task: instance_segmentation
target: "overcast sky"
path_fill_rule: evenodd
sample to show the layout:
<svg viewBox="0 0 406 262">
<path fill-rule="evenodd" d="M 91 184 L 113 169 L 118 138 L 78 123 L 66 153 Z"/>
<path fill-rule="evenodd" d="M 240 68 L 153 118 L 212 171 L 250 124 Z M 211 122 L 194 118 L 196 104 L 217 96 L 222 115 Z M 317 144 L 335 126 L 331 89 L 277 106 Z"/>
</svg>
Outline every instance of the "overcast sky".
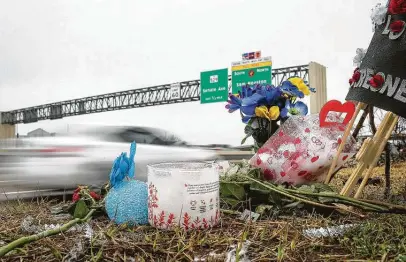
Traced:
<svg viewBox="0 0 406 262">
<path fill-rule="evenodd" d="M 348 87 L 348 80 L 353 70 L 352 60 L 358 47 L 367 48 L 373 33 L 370 17 L 371 9 L 379 0 L 292 0 L 288 1 L 260 0 L 150 0 L 146 1 L 130 0 L 91 1 L 75 0 L 66 1 L 58 0 L 0 0 L 0 111 L 4 111 L 75 98 L 199 78 L 201 71 L 230 67 L 231 62 L 240 60 L 242 52 L 261 50 L 264 56 L 272 56 L 274 68 L 304 64 L 314 61 L 327 66 L 328 99 L 344 100 Z M 226 143 L 238 145 L 243 137 L 243 126 L 238 113 L 230 114 L 224 109 L 224 103 L 202 105 L 198 102 L 101 113 L 17 126 L 19 133 L 24 134 L 39 127 L 51 132 L 66 131 L 68 124 L 96 122 L 114 124 L 128 124 L 161 127 L 176 133 L 188 141 L 195 143 Z"/>
</svg>

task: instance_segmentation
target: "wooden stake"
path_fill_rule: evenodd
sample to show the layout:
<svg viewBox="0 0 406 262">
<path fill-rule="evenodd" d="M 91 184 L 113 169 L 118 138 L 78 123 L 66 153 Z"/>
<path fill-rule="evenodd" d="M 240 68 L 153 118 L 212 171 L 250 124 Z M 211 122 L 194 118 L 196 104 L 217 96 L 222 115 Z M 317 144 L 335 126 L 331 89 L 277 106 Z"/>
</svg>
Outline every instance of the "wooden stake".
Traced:
<svg viewBox="0 0 406 262">
<path fill-rule="evenodd" d="M 367 172 L 364 177 L 362 182 L 357 191 L 354 197 L 356 199 L 360 197 L 362 193 L 363 190 L 372 174 L 373 169 L 375 168 L 384 149 L 391 134 L 395 127 L 399 117 L 398 116 L 393 114 L 394 113 L 386 113 L 391 115 L 391 119 L 386 127 L 384 127 L 383 136 L 377 138 L 376 142 L 380 143 L 378 148 L 375 152 L 375 155 L 373 161 L 369 167 L 368 168 Z"/>
<path fill-rule="evenodd" d="M 371 158 L 369 153 L 371 153 L 371 152 L 368 147 L 372 144 L 372 140 L 371 138 L 367 138 L 364 142 L 361 148 L 357 154 L 356 156 L 356 160 L 359 161 L 357 167 L 347 181 L 345 185 L 342 189 L 340 193 L 342 195 L 346 195 L 346 196 L 350 195 L 357 182 L 359 178 L 367 167 L 368 167 L 368 163 L 371 162 Z M 381 124 L 376 133 L 375 136 L 378 137 L 382 134 L 383 127 L 387 125 L 389 119 L 389 115 L 385 115 L 384 119 L 383 119 Z"/>
<path fill-rule="evenodd" d="M 365 169 L 367 169 L 367 173 L 364 177 L 362 182 L 356 194 L 356 198 L 359 197 L 368 180 L 372 173 L 373 168 L 375 167 L 384 148 L 395 126 L 399 117 L 389 111 L 385 116 L 376 133 L 372 139 L 370 138 L 366 139 L 356 157 L 359 162 L 356 168 L 351 176 L 347 181 L 340 194 L 347 196 L 351 194 L 358 180 L 362 175 Z"/>
<path fill-rule="evenodd" d="M 336 167 L 338 159 L 342 151 L 343 150 L 351 131 L 355 121 L 360 111 L 365 108 L 366 105 L 363 103 L 358 103 L 356 109 L 352 118 L 348 124 L 346 129 L 341 140 L 342 140 L 341 144 L 340 144 L 337 152 L 330 167 L 329 171 L 325 179 L 324 183 L 327 184 L 329 183 Z"/>
</svg>

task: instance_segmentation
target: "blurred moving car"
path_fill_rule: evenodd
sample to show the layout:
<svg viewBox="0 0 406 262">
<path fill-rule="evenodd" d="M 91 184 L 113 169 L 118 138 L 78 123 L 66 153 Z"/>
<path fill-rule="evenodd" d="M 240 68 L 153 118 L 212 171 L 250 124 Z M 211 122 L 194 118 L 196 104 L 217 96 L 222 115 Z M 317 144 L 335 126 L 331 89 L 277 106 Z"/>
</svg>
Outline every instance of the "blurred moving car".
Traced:
<svg viewBox="0 0 406 262">
<path fill-rule="evenodd" d="M 136 141 L 137 145 L 135 160 L 136 164 L 135 178 L 143 181 L 147 181 L 147 164 L 176 161 L 214 161 L 222 158 L 214 151 L 203 149 L 189 145 L 174 135 L 164 130 L 145 127 L 115 126 L 97 126 L 95 127 L 87 127 L 81 131 L 54 137 L 25 138 L 4 140 L 0 142 L 0 200 L 35 196 L 42 192 L 46 191 L 45 195 L 59 194 L 65 190 L 69 192 L 80 184 L 95 187 L 99 187 L 108 181 L 113 160 L 123 152 L 129 152 L 131 142 Z"/>
</svg>

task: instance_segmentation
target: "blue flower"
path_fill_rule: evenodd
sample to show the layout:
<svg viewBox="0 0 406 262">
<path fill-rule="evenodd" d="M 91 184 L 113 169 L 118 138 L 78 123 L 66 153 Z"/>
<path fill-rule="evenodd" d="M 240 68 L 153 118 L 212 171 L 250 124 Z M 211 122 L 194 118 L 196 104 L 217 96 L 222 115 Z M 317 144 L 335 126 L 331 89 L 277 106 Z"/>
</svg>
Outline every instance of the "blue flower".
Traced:
<svg viewBox="0 0 406 262">
<path fill-rule="evenodd" d="M 298 88 L 289 81 L 284 81 L 280 87 L 283 93 L 288 95 L 291 96 L 295 97 L 304 98 L 304 93 L 299 90 Z"/>
<path fill-rule="evenodd" d="M 271 106 L 274 105 L 281 96 L 282 95 L 282 91 L 281 88 L 267 85 L 268 86 L 257 86 L 257 93 L 265 97 L 264 103 L 265 101 L 266 103 L 267 106 Z"/>
<path fill-rule="evenodd" d="M 308 108 L 306 104 L 300 101 L 293 103 L 292 104 L 290 100 L 287 100 L 285 106 L 281 111 L 281 116 L 282 118 L 286 118 L 293 115 L 307 115 L 308 111 Z"/>
<path fill-rule="evenodd" d="M 135 164 L 134 160 L 136 149 L 136 145 L 135 141 L 131 144 L 130 151 L 130 157 L 127 157 L 127 153 L 123 152 L 120 156 L 116 158 L 113 164 L 112 169 L 110 175 L 110 183 L 111 187 L 113 187 L 123 181 L 126 176 L 133 178 L 134 176 L 135 168 Z"/>
<path fill-rule="evenodd" d="M 228 108 L 229 113 L 232 113 L 237 110 L 241 108 L 241 104 L 242 102 L 240 98 L 234 95 L 230 94 L 229 97 L 228 103 L 225 107 L 227 110 Z"/>
<path fill-rule="evenodd" d="M 246 86 L 242 86 L 241 91 L 238 91 L 239 96 L 241 99 L 252 96 L 255 92 L 255 90 L 251 87 L 248 85 L 244 85 Z"/>
<path fill-rule="evenodd" d="M 241 106 L 241 112 L 245 115 L 251 116 L 255 115 L 255 108 L 261 104 L 261 103 L 265 102 L 266 98 L 260 94 L 256 93 L 255 92 L 252 96 L 244 98 L 240 101 L 242 101 Z"/>
</svg>

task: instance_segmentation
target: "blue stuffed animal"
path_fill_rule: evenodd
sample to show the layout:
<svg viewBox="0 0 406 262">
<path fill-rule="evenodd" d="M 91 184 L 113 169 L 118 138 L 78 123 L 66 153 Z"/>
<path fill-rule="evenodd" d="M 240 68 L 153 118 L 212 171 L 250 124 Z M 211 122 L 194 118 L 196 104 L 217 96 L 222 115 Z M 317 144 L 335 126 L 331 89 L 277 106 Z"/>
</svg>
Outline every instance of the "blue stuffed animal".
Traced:
<svg viewBox="0 0 406 262">
<path fill-rule="evenodd" d="M 130 149 L 130 155 L 128 158 L 126 153 L 122 153 L 114 162 L 110 175 L 110 186 L 111 188 L 107 195 L 105 202 L 105 207 L 109 218 L 118 224 L 141 225 L 148 224 L 148 197 L 147 184 L 143 182 L 134 179 L 135 167 L 134 159 L 136 151 L 136 143 L 132 142 Z"/>
</svg>

